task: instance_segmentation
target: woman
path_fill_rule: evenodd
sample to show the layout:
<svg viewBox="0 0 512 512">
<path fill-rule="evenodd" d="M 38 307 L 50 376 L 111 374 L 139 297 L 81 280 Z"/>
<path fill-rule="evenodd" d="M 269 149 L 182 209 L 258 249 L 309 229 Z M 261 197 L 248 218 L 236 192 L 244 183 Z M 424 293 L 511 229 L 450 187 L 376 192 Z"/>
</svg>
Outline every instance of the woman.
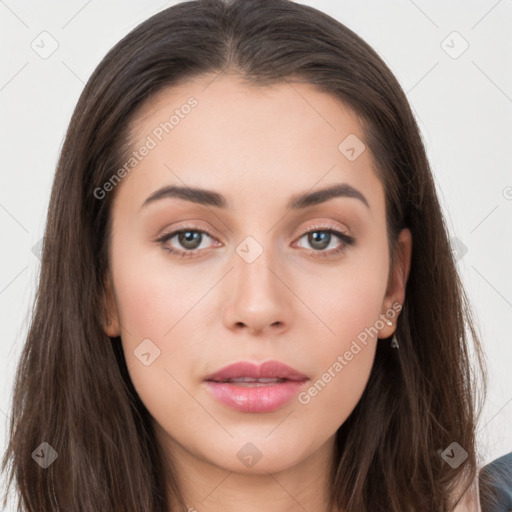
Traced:
<svg viewBox="0 0 512 512">
<path fill-rule="evenodd" d="M 485 381 L 478 387 L 474 371 L 484 373 L 482 353 L 469 305 L 457 271 L 418 126 L 399 83 L 376 53 L 347 27 L 315 9 L 286 0 L 199 0 L 171 6 L 135 28 L 107 54 L 87 83 L 72 118 L 57 169 L 49 209 L 35 313 L 17 375 L 7 456 L 25 510 L 186 511 L 246 510 L 415 511 L 479 510 L 475 429 Z M 468 355 L 473 348 L 476 357 L 474 369 Z"/>
</svg>

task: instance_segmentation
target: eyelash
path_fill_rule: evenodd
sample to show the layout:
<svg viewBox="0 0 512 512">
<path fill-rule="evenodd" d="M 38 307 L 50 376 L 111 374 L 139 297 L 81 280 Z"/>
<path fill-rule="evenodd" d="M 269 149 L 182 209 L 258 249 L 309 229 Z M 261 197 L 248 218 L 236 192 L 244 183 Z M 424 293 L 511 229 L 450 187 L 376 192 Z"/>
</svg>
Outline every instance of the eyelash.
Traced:
<svg viewBox="0 0 512 512">
<path fill-rule="evenodd" d="M 354 238 L 340 231 L 327 226 L 314 226 L 302 234 L 299 240 L 310 233 L 317 232 L 325 232 L 333 234 L 342 240 L 343 244 L 337 248 L 329 251 L 321 250 L 311 250 L 310 255 L 314 257 L 331 257 L 343 253 L 350 246 L 354 244 L 355 240 Z M 196 257 L 196 253 L 201 251 L 201 249 L 187 250 L 182 251 L 174 249 L 164 245 L 168 241 L 175 237 L 175 236 L 185 232 L 195 232 L 207 235 L 208 237 L 213 238 L 209 233 L 203 230 L 197 229 L 193 226 L 187 226 L 165 234 L 155 240 L 155 242 L 161 245 L 163 249 L 177 257 L 186 257 L 184 258 Z"/>
</svg>

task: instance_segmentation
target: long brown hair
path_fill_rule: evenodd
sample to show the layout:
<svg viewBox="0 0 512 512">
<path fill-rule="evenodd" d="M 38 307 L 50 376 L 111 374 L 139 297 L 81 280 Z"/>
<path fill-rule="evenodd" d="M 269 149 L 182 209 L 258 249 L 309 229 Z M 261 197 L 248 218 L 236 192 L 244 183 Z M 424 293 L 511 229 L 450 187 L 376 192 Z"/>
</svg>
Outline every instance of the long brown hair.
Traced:
<svg viewBox="0 0 512 512">
<path fill-rule="evenodd" d="M 385 189 L 388 245 L 393 259 L 398 232 L 408 226 L 413 238 L 412 260 L 405 301 L 397 323 L 398 353 L 385 342 L 379 342 L 373 368 L 362 398 L 337 433 L 336 462 L 332 474 L 332 505 L 347 512 L 404 511 L 448 511 L 455 505 L 454 488 L 462 482 L 469 484 L 477 475 L 476 428 L 479 408 L 485 393 L 485 367 L 477 329 L 459 275 L 420 132 L 402 88 L 384 62 L 368 44 L 341 23 L 314 8 L 287 0 L 200 0 L 181 3 L 161 11 L 135 28 L 110 50 L 87 81 L 71 120 L 55 174 L 44 239 L 40 279 L 28 336 L 20 360 L 14 387 L 9 446 L 3 461 L 3 472 L 10 465 L 9 487 L 15 477 L 22 510 L 42 512 L 54 510 L 168 512 L 172 494 L 185 510 L 171 467 L 156 442 L 150 416 L 131 384 L 119 338 L 108 338 L 103 329 L 103 309 L 108 262 L 112 192 L 99 201 L 94 192 L 112 177 L 130 151 L 130 124 L 138 108 L 155 92 L 209 73 L 235 72 L 249 83 L 263 85 L 299 81 L 312 84 L 345 102 L 361 119 L 366 144 L 374 159 L 376 171 Z M 56 460 L 46 469 L 35 463 L 31 454 L 45 441 L 59 454 Z M 464 463 L 452 468 L 440 454 L 455 441 L 469 454 Z"/>
</svg>

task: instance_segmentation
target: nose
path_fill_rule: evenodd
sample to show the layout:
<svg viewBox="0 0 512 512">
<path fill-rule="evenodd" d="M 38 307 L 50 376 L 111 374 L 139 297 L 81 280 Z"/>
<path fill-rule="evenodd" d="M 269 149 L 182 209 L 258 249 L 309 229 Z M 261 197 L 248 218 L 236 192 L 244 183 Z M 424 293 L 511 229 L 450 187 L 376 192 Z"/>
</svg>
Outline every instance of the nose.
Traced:
<svg viewBox="0 0 512 512">
<path fill-rule="evenodd" d="M 273 336 L 290 328 L 293 314 L 293 295 L 286 283 L 287 279 L 283 272 L 278 269 L 283 268 L 270 258 L 270 251 L 265 249 L 255 260 L 249 263 L 237 253 L 233 254 L 233 269 L 229 274 L 226 287 L 226 301 L 223 310 L 223 322 L 229 330 L 242 331 L 253 334 L 261 334 Z"/>
</svg>

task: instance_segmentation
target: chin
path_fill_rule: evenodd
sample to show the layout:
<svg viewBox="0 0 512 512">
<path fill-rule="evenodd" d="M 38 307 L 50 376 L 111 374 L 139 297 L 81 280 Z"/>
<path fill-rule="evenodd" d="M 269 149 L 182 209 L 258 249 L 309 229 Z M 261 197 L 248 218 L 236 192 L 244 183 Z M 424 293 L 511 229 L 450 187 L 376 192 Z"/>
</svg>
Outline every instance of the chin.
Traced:
<svg viewBox="0 0 512 512">
<path fill-rule="evenodd" d="M 296 429 L 293 435 L 284 431 L 279 434 L 275 425 L 276 432 L 269 435 L 266 429 L 264 434 L 260 432 L 252 436 L 246 432 L 243 436 L 237 436 L 224 442 L 220 440 L 216 441 L 210 438 L 208 446 L 201 447 L 203 454 L 202 458 L 209 463 L 225 470 L 243 474 L 262 475 L 284 471 L 300 464 L 320 448 L 321 443 L 320 439 L 308 440 L 304 434 Z"/>
</svg>

